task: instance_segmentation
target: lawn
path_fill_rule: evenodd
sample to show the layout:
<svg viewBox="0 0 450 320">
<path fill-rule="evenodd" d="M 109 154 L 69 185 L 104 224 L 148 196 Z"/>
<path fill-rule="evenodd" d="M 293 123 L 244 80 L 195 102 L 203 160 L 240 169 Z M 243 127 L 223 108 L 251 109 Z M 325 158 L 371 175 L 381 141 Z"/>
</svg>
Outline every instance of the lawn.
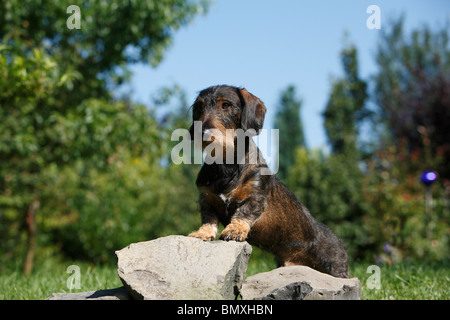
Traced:
<svg viewBox="0 0 450 320">
<path fill-rule="evenodd" d="M 351 277 L 358 277 L 361 283 L 362 295 L 362 299 L 375 300 L 385 299 L 392 300 L 438 300 L 448 300 L 450 297 L 450 269 L 448 263 L 425 263 L 419 262 L 409 263 L 405 262 L 391 265 L 380 265 L 380 289 L 368 289 L 367 279 L 374 273 L 367 273 L 368 264 L 360 263 L 354 264 L 351 268 Z"/>
<path fill-rule="evenodd" d="M 373 271 L 368 270 L 372 263 L 359 262 L 350 264 L 350 277 L 356 277 L 360 280 L 361 284 L 362 299 L 367 300 L 433 300 L 437 299 L 446 300 L 450 299 L 450 261 L 440 263 L 406 262 L 391 265 L 383 264 L 379 264 L 380 285 L 380 289 L 376 289 L 367 284 L 367 280 L 374 275 Z M 270 255 L 254 247 L 247 271 L 247 276 L 260 272 L 268 271 L 276 267 L 275 263 Z"/>
<path fill-rule="evenodd" d="M 48 261 L 48 263 L 36 266 L 33 272 L 30 276 L 24 277 L 20 269 L 7 271 L 3 270 L 0 275 L 0 300 L 10 299 L 21 300 L 27 300 L 31 299 L 36 300 L 48 298 L 52 293 L 63 292 L 79 292 L 113 288 L 118 287 L 122 285 L 115 266 L 94 266 L 85 262 L 70 262 L 64 263 L 53 261 Z M 75 265 L 80 267 L 80 290 L 73 289 L 72 291 L 68 289 L 67 282 L 72 273 L 67 273 L 67 268 L 71 265 Z"/>
<path fill-rule="evenodd" d="M 410 263 L 406 262 L 392 265 L 380 265 L 380 289 L 371 289 L 366 280 L 374 274 L 367 270 L 371 263 L 358 262 L 351 265 L 351 277 L 358 277 L 361 283 L 362 299 L 396 299 L 400 300 L 407 299 L 442 299 L 446 300 L 450 299 L 450 263 L 428 263 L 418 262 Z M 67 280 L 72 274 L 67 272 L 67 268 L 71 265 L 76 265 L 80 267 L 80 289 L 71 292 L 78 292 L 114 288 L 121 286 L 121 282 L 117 275 L 116 266 L 96 266 L 83 262 L 64 262 L 49 260 L 45 264 L 37 265 L 33 273 L 25 278 L 18 267 L 10 270 L 3 268 L 0 277 L 0 299 L 44 299 L 56 292 L 70 292 L 67 286 Z M 250 260 L 247 275 L 268 271 L 276 267 L 271 256 L 255 249 Z"/>
</svg>

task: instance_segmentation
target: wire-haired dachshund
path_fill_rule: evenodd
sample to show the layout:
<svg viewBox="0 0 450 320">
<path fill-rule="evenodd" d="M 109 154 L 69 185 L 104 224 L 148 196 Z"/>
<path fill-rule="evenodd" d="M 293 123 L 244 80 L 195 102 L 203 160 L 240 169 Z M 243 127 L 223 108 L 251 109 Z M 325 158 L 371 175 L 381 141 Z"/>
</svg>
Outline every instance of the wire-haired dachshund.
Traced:
<svg viewBox="0 0 450 320">
<path fill-rule="evenodd" d="M 282 182 L 273 174 L 262 173 L 269 169 L 250 135 L 245 135 L 245 147 L 243 156 L 237 154 L 237 135 L 229 135 L 230 131 L 240 129 L 258 134 L 263 126 L 266 108 L 263 102 L 244 88 L 221 85 L 207 88 L 200 92 L 193 105 L 193 121 L 201 121 L 201 135 L 212 132 L 210 139 L 202 143 L 203 150 L 211 144 L 220 144 L 223 149 L 223 157 L 235 161 L 223 161 L 203 164 L 196 181 L 200 195 L 199 199 L 202 222 L 200 229 L 188 235 L 208 241 L 214 240 L 218 232 L 218 223 L 222 223 L 225 227 L 220 236 L 221 240 L 247 241 L 251 244 L 266 250 L 275 255 L 281 266 L 305 265 L 334 276 L 344 278 L 348 277 L 347 253 L 341 240 L 336 237 L 328 227 L 314 219 L 308 210 Z M 191 138 L 195 133 L 193 124 L 190 130 Z"/>
</svg>

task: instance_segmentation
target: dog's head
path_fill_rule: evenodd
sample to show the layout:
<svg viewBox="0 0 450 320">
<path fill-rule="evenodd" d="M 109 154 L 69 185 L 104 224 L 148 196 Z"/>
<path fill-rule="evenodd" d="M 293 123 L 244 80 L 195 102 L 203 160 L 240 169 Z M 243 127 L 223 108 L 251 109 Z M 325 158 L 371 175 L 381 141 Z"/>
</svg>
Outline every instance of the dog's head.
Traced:
<svg viewBox="0 0 450 320">
<path fill-rule="evenodd" d="M 222 137 L 226 137 L 226 129 L 234 130 L 241 129 L 245 131 L 252 129 L 253 135 L 258 135 L 263 126 L 266 110 L 264 103 L 258 98 L 249 92 L 244 88 L 240 89 L 232 86 L 221 85 L 207 88 L 201 91 L 198 96 L 193 105 L 193 122 L 200 121 L 202 135 L 209 131 L 218 130 Z M 194 124 L 190 127 L 191 138 L 194 138 Z M 214 133 L 211 140 L 214 141 Z"/>
</svg>

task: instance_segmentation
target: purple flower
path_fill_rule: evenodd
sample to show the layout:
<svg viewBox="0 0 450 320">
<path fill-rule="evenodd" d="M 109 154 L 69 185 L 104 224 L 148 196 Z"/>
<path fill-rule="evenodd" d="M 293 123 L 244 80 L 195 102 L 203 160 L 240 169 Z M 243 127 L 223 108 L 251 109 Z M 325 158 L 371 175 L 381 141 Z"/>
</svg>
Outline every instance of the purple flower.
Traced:
<svg viewBox="0 0 450 320">
<path fill-rule="evenodd" d="M 391 247 L 389 243 L 389 242 L 386 241 L 384 244 L 383 248 L 383 252 L 385 252 L 387 254 L 391 253 Z"/>
</svg>

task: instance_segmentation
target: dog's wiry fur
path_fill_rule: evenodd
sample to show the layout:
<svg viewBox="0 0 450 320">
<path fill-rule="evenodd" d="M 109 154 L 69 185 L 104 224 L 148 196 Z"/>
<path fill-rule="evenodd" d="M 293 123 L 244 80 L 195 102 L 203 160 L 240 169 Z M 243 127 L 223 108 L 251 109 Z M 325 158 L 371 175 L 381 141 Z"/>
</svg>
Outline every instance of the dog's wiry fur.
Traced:
<svg viewBox="0 0 450 320">
<path fill-rule="evenodd" d="M 200 196 L 199 200 L 202 222 L 200 229 L 189 235 L 208 241 L 214 240 L 217 234 L 219 222 L 226 226 L 219 238 L 223 240 L 246 241 L 270 252 L 275 255 L 280 264 L 285 266 L 294 265 L 305 265 L 337 277 L 348 278 L 347 254 L 342 242 L 323 224 L 315 220 L 306 208 L 275 175 L 261 175 L 261 169 L 268 167 L 251 137 L 245 140 L 245 163 L 236 161 L 232 164 L 203 164 L 196 181 Z M 230 86 L 214 86 L 201 91 L 193 106 L 193 121 L 202 121 L 202 132 L 209 129 L 219 130 L 225 136 L 225 129 L 255 129 L 256 135 L 263 125 L 266 108 L 261 100 L 244 89 Z M 248 161 L 255 149 L 258 157 L 257 163 Z M 227 139 L 224 143 L 236 143 L 236 140 Z M 203 142 L 204 149 L 210 142 Z M 193 126 L 190 131 L 193 135 Z"/>
</svg>

